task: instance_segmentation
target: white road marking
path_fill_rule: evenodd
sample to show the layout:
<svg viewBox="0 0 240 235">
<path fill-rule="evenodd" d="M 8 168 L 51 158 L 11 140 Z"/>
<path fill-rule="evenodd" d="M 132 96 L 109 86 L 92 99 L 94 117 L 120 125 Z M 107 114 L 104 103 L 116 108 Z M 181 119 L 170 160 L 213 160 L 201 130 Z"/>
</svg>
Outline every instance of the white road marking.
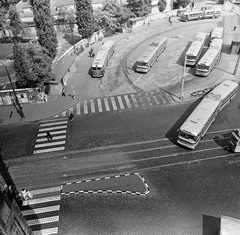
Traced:
<svg viewBox="0 0 240 235">
<path fill-rule="evenodd" d="M 160 99 L 162 100 L 163 104 L 166 104 L 166 100 L 159 94 Z"/>
<path fill-rule="evenodd" d="M 155 95 L 152 96 L 157 105 L 160 104 L 160 103 Z"/>
<path fill-rule="evenodd" d="M 110 111 L 109 102 L 108 104 L 108 100 L 105 96 L 104 100 L 104 104 L 105 104 L 106 111 Z"/>
<path fill-rule="evenodd" d="M 52 142 L 45 143 L 43 144 L 39 144 L 35 145 L 35 148 L 48 147 L 50 146 L 61 145 L 65 144 L 65 139 L 64 141 Z"/>
<path fill-rule="evenodd" d="M 40 124 L 40 127 L 45 127 L 59 125 L 68 123 L 67 122 L 67 120 L 62 121 L 56 122 L 44 123 Z"/>
<path fill-rule="evenodd" d="M 124 95 L 125 100 L 128 108 L 132 108 L 132 106 L 129 99 L 127 95 Z"/>
<path fill-rule="evenodd" d="M 60 126 L 47 128 L 43 128 L 39 129 L 39 132 L 44 132 L 54 130 L 62 129 L 67 128 L 67 125 L 64 125 Z"/>
<path fill-rule="evenodd" d="M 35 195 L 48 193 L 55 192 L 60 192 L 61 188 L 61 186 L 57 186 L 55 187 L 45 188 L 43 189 L 31 190 L 31 192 L 33 195 L 33 196 Z"/>
<path fill-rule="evenodd" d="M 80 103 L 79 101 L 76 105 L 77 107 L 77 115 L 80 115 L 81 114 Z"/>
<path fill-rule="evenodd" d="M 131 97 L 133 101 L 135 107 L 139 107 L 139 106 L 134 94 L 131 94 Z"/>
<path fill-rule="evenodd" d="M 63 130 L 59 131 L 53 131 L 49 132 L 51 133 L 51 135 L 63 134 L 67 132 L 67 130 Z M 46 133 L 39 133 L 37 137 L 41 137 L 46 136 Z"/>
<path fill-rule="evenodd" d="M 54 228 L 45 229 L 33 231 L 33 235 L 55 235 L 56 234 L 57 235 L 58 233 L 58 227 L 54 227 Z"/>
<path fill-rule="evenodd" d="M 27 200 L 23 202 L 23 206 L 31 205 L 35 205 L 36 204 L 49 202 L 58 201 L 60 200 L 60 195 L 56 195 L 56 196 L 45 197 L 36 199 Z"/>
<path fill-rule="evenodd" d="M 150 106 L 152 106 L 153 105 L 150 97 L 148 95 L 146 98 Z"/>
<path fill-rule="evenodd" d="M 85 100 L 83 101 L 84 105 L 84 114 L 87 114 L 88 112 L 87 100 Z"/>
<path fill-rule="evenodd" d="M 125 109 L 124 108 L 123 102 L 121 96 L 117 96 L 119 104 L 121 109 Z"/>
<path fill-rule="evenodd" d="M 66 115 L 66 111 L 63 111 L 62 113 L 62 117 L 65 117 Z"/>
<path fill-rule="evenodd" d="M 34 151 L 33 154 L 45 153 L 49 152 L 60 151 L 65 150 L 65 146 L 61 147 L 58 147 L 45 149 L 37 150 Z"/>
<path fill-rule="evenodd" d="M 116 102 L 115 101 L 114 97 L 110 97 L 113 108 L 113 110 L 117 110 Z"/>
<path fill-rule="evenodd" d="M 94 100 L 92 99 L 90 100 L 91 112 L 94 113 L 95 113 L 95 109 Z"/>
<path fill-rule="evenodd" d="M 99 97 L 97 100 L 98 108 L 99 112 L 103 112 L 101 100 Z"/>
<path fill-rule="evenodd" d="M 60 209 L 60 205 L 56 205 L 52 206 L 39 208 L 35 208 L 27 210 L 22 211 L 22 213 L 24 216 L 36 214 L 46 213 L 48 212 L 59 211 Z"/>
<path fill-rule="evenodd" d="M 49 223 L 58 222 L 59 220 L 59 216 L 51 216 L 53 217 L 38 218 L 40 219 L 28 220 L 27 222 L 29 226 L 31 226 L 41 224 L 45 224 Z"/>
<path fill-rule="evenodd" d="M 66 137 L 66 135 L 62 135 L 60 136 L 52 136 L 52 141 L 63 139 L 67 138 Z M 35 141 L 37 142 L 43 142 L 48 141 L 47 137 L 43 138 L 40 138 Z"/>
</svg>

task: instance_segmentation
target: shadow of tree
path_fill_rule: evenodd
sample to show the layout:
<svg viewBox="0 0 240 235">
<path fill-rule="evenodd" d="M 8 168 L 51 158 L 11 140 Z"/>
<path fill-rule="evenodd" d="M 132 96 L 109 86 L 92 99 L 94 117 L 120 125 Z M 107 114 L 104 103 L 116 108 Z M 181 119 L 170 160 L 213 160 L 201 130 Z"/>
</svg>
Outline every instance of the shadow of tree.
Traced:
<svg viewBox="0 0 240 235">
<path fill-rule="evenodd" d="M 12 37 L 5 36 L 7 37 L 0 38 L 0 43 L 4 44 L 5 42 L 5 44 L 12 43 L 13 43 L 13 41 Z M 31 39 L 21 37 L 17 37 L 13 39 L 20 43 L 26 43 L 30 41 Z"/>
<path fill-rule="evenodd" d="M 79 36 L 77 36 L 73 34 L 74 35 L 66 33 L 65 34 L 63 37 L 69 44 L 73 45 L 80 41 L 82 38 Z"/>
</svg>

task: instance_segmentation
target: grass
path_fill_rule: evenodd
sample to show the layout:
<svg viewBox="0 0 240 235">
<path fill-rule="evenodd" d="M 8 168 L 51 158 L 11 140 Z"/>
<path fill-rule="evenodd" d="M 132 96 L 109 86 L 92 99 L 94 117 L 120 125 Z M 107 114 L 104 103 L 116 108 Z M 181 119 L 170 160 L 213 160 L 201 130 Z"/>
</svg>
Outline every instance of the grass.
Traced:
<svg viewBox="0 0 240 235">
<path fill-rule="evenodd" d="M 0 60 L 6 59 L 6 57 L 11 56 L 9 55 L 13 54 L 13 45 L 15 44 L 11 43 L 5 43 L 7 44 L 3 43 L 5 44 L 0 43 L 0 52 L 1 50 L 0 56 Z"/>
</svg>

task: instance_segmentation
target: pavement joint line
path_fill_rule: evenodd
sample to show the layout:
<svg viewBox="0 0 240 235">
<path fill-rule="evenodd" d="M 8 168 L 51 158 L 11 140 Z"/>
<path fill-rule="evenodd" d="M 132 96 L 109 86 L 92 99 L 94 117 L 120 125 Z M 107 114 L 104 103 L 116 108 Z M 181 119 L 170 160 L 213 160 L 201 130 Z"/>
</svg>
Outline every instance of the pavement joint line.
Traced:
<svg viewBox="0 0 240 235">
<path fill-rule="evenodd" d="M 67 127 L 67 125 L 64 125 L 55 127 L 47 128 L 43 128 L 39 129 L 39 132 L 44 132 L 54 130 L 62 129 L 66 129 Z"/>
<path fill-rule="evenodd" d="M 24 216 L 33 215 L 44 213 L 48 212 L 59 211 L 60 209 L 60 205 L 53 205 L 55 206 L 43 207 L 39 208 L 35 208 L 27 210 L 22 211 L 22 212 Z"/>
<path fill-rule="evenodd" d="M 53 136 L 52 141 L 62 139 L 66 139 L 66 135 L 56 136 L 51 135 Z M 48 141 L 47 137 L 43 138 L 39 138 L 35 141 L 38 142 L 44 142 Z"/>
<path fill-rule="evenodd" d="M 35 149 L 38 148 L 46 147 L 58 145 L 64 145 L 66 141 L 64 139 L 64 141 L 50 142 L 42 144 L 39 144 L 35 145 Z"/>
<path fill-rule="evenodd" d="M 41 124 L 40 123 L 40 127 L 43 127 L 54 126 L 62 124 L 65 124 L 69 121 L 65 120 L 67 121 L 54 122 Z"/>
<path fill-rule="evenodd" d="M 59 216 L 50 216 L 52 217 L 38 218 L 39 219 L 28 220 L 27 222 L 29 226 L 32 226 L 41 224 L 45 224 L 49 223 L 58 222 L 59 220 Z"/>
<path fill-rule="evenodd" d="M 61 147 L 51 148 L 46 149 L 36 150 L 34 150 L 33 154 L 37 154 L 44 153 L 52 152 L 65 150 L 65 146 Z"/>
<path fill-rule="evenodd" d="M 60 199 L 60 195 L 55 195 L 57 196 L 53 196 L 41 198 L 35 199 L 27 200 L 23 202 L 23 206 L 33 205 L 43 203 L 55 201 L 59 201 Z"/>
<path fill-rule="evenodd" d="M 53 227 L 55 228 L 51 228 L 39 230 L 33 231 L 33 235 L 55 235 L 55 234 L 57 235 L 58 233 L 58 227 Z"/>
</svg>

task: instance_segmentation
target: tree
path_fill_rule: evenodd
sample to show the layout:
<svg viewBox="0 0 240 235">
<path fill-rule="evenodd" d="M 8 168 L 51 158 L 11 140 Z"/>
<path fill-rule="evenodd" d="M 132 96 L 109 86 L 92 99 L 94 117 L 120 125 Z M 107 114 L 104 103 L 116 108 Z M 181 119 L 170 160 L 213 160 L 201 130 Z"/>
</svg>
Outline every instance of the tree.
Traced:
<svg viewBox="0 0 240 235">
<path fill-rule="evenodd" d="M 158 6 L 159 12 L 163 12 L 166 8 L 167 4 L 166 0 L 159 0 L 158 2 Z"/>
<path fill-rule="evenodd" d="M 23 43 L 25 44 L 15 42 L 13 50 L 14 60 L 14 69 L 16 73 L 17 81 L 17 86 L 22 88 L 31 87 L 35 87 L 40 85 L 42 86 L 45 82 L 49 82 L 52 78 L 52 59 L 48 56 L 45 48 L 39 45 L 30 43 Z"/>
<path fill-rule="evenodd" d="M 91 37 L 92 33 L 94 32 L 95 26 L 95 21 L 93 15 L 93 11 L 92 4 L 90 0 L 75 0 L 76 8 L 76 22 L 78 27 L 78 31 L 82 38 L 87 38 Z"/>
<path fill-rule="evenodd" d="M 152 6 L 151 8 L 151 6 L 152 0 L 127 0 L 127 6 L 130 10 L 130 11 L 134 13 L 136 17 L 140 17 L 145 16 L 151 13 Z"/>
<path fill-rule="evenodd" d="M 50 9 L 50 0 L 40 0 L 42 1 L 36 0 L 29 0 L 30 5 L 33 12 L 35 25 L 36 32 L 38 37 L 38 41 L 41 46 L 45 48 L 48 55 L 53 59 L 56 57 L 57 53 L 57 43 L 58 45 L 57 36 L 54 27 L 54 22 Z"/>
<path fill-rule="evenodd" d="M 22 23 L 18 12 L 17 11 L 15 6 L 11 6 L 9 10 L 9 20 L 10 18 L 9 26 L 13 35 L 14 38 L 16 38 L 19 34 L 24 32 L 24 27 L 23 23 Z"/>
</svg>

